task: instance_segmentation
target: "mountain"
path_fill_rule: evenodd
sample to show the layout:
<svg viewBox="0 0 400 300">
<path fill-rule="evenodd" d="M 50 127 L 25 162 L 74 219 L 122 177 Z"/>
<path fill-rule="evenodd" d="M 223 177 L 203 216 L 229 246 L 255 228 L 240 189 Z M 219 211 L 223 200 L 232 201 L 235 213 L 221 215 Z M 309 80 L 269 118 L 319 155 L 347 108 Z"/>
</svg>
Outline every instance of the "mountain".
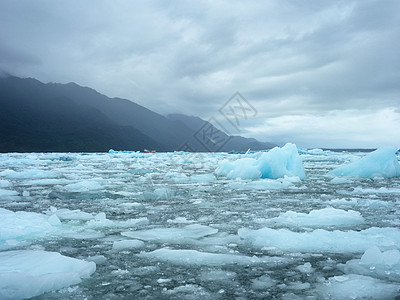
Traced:
<svg viewBox="0 0 400 300">
<path fill-rule="evenodd" d="M 51 83 L 44 84 L 37 80 L 30 78 L 21 79 L 17 77 L 9 76 L 0 78 L 0 152 L 47 152 L 51 151 L 68 152 L 103 152 L 111 149 L 142 150 L 146 148 L 161 151 L 186 150 L 195 151 L 215 151 L 244 150 L 248 148 L 256 149 L 253 145 L 260 145 L 257 140 L 238 137 L 229 137 L 221 132 L 217 132 L 215 127 L 210 127 L 212 135 L 207 136 L 202 132 L 203 137 L 207 137 L 207 142 L 201 139 L 193 124 L 180 118 L 168 118 L 126 99 L 110 98 L 90 88 L 80 86 L 74 83 L 65 84 Z M 215 143 L 216 137 L 222 137 L 230 140 L 226 143 Z"/>
<path fill-rule="evenodd" d="M 203 128 L 208 128 L 212 127 L 214 132 L 219 131 L 220 138 L 226 141 L 226 144 L 221 147 L 219 151 L 229 151 L 234 150 L 241 151 L 245 151 L 249 149 L 256 150 L 260 150 L 269 149 L 275 147 L 276 145 L 271 143 L 261 142 L 253 138 L 246 138 L 239 136 L 230 136 L 223 132 L 218 129 L 210 123 L 198 117 L 194 116 L 190 116 L 182 114 L 170 114 L 166 116 L 171 120 L 177 121 L 181 122 L 194 131 L 197 132 Z"/>
<path fill-rule="evenodd" d="M 65 94 L 54 90 L 51 85 L 46 85 L 32 79 L 22 79 L 14 77 L 0 79 L 0 102 L 1 106 L 0 115 L 0 152 L 27 152 L 82 151 L 95 152 L 106 151 L 113 147 L 118 149 L 141 149 L 145 147 L 156 148 L 163 147 L 160 143 L 148 137 L 133 127 L 119 125 L 114 123 L 101 111 L 84 103 L 80 103 L 70 98 Z"/>
</svg>

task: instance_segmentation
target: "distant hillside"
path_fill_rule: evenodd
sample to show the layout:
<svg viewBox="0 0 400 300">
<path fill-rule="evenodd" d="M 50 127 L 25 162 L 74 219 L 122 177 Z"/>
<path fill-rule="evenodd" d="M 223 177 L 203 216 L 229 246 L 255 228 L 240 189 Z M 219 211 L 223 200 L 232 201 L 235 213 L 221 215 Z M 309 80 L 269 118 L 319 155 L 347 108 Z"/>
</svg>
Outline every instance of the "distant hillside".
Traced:
<svg viewBox="0 0 400 300">
<path fill-rule="evenodd" d="M 0 152 L 47 152 L 51 151 L 70 152 L 102 152 L 111 149 L 137 150 L 152 149 L 159 151 L 187 150 L 198 151 L 216 151 L 243 150 L 248 148 L 257 149 L 253 145 L 259 145 L 257 140 L 237 137 L 232 138 L 223 148 L 204 147 L 204 143 L 194 136 L 196 132 L 192 125 L 181 120 L 165 117 L 126 99 L 110 98 L 92 89 L 80 86 L 74 83 L 64 84 L 51 83 L 45 84 L 30 78 L 26 79 L 10 76 L 0 79 Z M 241 142 L 229 145 L 234 139 Z M 189 148 L 182 149 L 187 144 Z"/>
<path fill-rule="evenodd" d="M 220 148 L 220 151 L 229 151 L 233 150 L 240 151 L 245 151 L 249 149 L 254 150 L 258 150 L 269 149 L 275 147 L 276 145 L 271 143 L 267 143 L 261 142 L 253 138 L 246 138 L 239 136 L 228 136 L 225 132 L 220 132 L 221 139 L 227 140 L 226 144 Z M 208 122 L 198 117 L 194 116 L 190 116 L 182 114 L 169 114 L 167 117 L 172 120 L 179 121 L 186 125 L 188 127 L 197 132 L 203 128 L 212 127 L 216 130 L 219 130 Z"/>
</svg>

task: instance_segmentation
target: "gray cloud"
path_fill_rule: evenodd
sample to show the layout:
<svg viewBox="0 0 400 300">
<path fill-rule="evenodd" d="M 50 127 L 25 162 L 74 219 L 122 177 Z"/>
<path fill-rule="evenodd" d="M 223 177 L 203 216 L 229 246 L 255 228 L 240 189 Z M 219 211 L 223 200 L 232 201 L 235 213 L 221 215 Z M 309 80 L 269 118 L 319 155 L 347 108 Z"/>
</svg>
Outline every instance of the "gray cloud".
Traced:
<svg viewBox="0 0 400 300">
<path fill-rule="evenodd" d="M 240 91 L 258 110 L 258 117 L 248 122 L 243 132 L 265 140 L 262 133 L 274 128 L 281 136 L 273 135 L 274 139 L 289 140 L 301 136 L 295 141 L 304 146 L 317 145 L 320 138 L 310 126 L 305 126 L 304 120 L 319 122 L 326 132 L 328 121 L 346 123 L 351 113 L 363 120 L 373 112 L 380 116 L 390 108 L 392 121 L 379 126 L 387 131 L 398 121 L 394 116 L 400 106 L 400 21 L 398 17 L 400 2 L 395 0 L 337 1 L 228 1 L 99 1 L 95 3 L 78 1 L 16 1 L 2 0 L 0 4 L 0 71 L 20 76 L 37 78 L 45 82 L 73 82 L 94 88 L 107 95 L 128 98 L 160 113 L 182 112 L 207 118 L 218 115 L 218 110 L 235 91 Z M 369 147 L 370 143 L 362 137 L 363 126 L 355 126 L 354 130 L 338 131 L 337 138 L 323 141 L 322 146 L 338 146 L 351 142 Z M 274 120 L 291 120 L 292 126 L 284 132 L 271 125 Z M 309 132 L 296 131 L 300 126 Z"/>
</svg>

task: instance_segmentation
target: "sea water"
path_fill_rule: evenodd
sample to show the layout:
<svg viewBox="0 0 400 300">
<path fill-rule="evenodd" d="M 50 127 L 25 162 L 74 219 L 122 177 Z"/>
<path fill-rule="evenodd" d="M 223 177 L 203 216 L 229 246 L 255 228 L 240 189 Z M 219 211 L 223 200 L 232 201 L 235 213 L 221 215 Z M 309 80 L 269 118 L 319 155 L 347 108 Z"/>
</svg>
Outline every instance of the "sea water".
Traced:
<svg viewBox="0 0 400 300">
<path fill-rule="evenodd" d="M 47 299 L 116 299 L 120 298 L 143 299 L 393 299 L 400 294 L 400 178 L 343 176 L 331 170 L 359 161 L 367 154 L 316 150 L 300 150 L 300 157 L 306 176 L 285 176 L 278 178 L 264 178 L 253 169 L 266 154 L 261 152 L 242 154 L 212 153 L 140 153 L 136 152 L 84 153 L 60 153 L 0 154 L 0 299 L 36 297 Z M 244 168 L 238 160 L 251 161 L 250 173 L 258 176 L 224 176 L 217 168 L 239 165 L 239 172 Z"/>
</svg>

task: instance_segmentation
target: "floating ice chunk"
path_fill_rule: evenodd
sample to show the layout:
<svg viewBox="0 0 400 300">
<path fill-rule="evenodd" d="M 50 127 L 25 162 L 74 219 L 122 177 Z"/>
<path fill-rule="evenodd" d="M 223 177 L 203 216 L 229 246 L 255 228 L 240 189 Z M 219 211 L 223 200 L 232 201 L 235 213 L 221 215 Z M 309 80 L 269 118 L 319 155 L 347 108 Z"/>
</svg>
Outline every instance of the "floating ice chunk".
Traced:
<svg viewBox="0 0 400 300">
<path fill-rule="evenodd" d="M 62 178 L 46 178 L 44 179 L 39 179 L 27 180 L 21 183 L 24 185 L 38 186 L 43 185 L 61 185 L 68 184 L 74 181 Z"/>
<path fill-rule="evenodd" d="M 172 189 L 165 187 L 159 187 L 161 188 L 157 188 L 153 191 L 147 191 L 143 192 L 143 198 L 146 200 L 154 200 L 169 199 L 173 197 L 174 196 L 174 192 Z"/>
<path fill-rule="evenodd" d="M 357 299 L 395 299 L 399 292 L 399 285 L 397 284 L 390 283 L 377 279 L 371 277 L 353 274 L 349 274 L 347 275 L 330 277 L 326 282 L 317 285 L 317 293 L 324 299 L 350 300 Z"/>
<path fill-rule="evenodd" d="M 305 174 L 301 158 L 298 153 L 296 145 L 289 143 L 282 148 L 276 147 L 267 152 L 262 154 L 257 160 L 252 158 L 243 158 L 232 162 L 226 160 L 221 162 L 215 172 L 219 176 L 225 176 L 231 179 L 241 178 L 242 179 L 272 178 L 271 179 L 283 178 L 285 175 L 289 177 L 298 177 L 301 179 L 305 179 Z"/>
<path fill-rule="evenodd" d="M 389 250 L 381 252 L 379 248 L 374 246 L 367 249 L 360 259 L 356 259 L 348 261 L 345 265 L 337 266 L 347 273 L 353 273 L 363 275 L 370 276 L 382 279 L 388 279 L 392 281 L 400 282 L 400 251 L 396 249 Z"/>
<path fill-rule="evenodd" d="M 326 155 L 325 151 L 321 149 L 317 148 L 313 149 L 310 149 L 306 151 L 307 154 L 318 155 Z"/>
<path fill-rule="evenodd" d="M 253 256 L 253 257 L 241 255 L 227 254 L 218 253 L 202 252 L 195 250 L 175 250 L 167 248 L 163 248 L 148 252 L 143 252 L 137 255 L 144 257 L 155 258 L 159 260 L 167 261 L 174 264 L 183 265 L 200 265 L 215 266 L 236 264 L 239 265 L 245 265 L 265 263 L 278 264 L 283 263 L 287 263 L 287 259 L 276 257 L 259 257 Z"/>
<path fill-rule="evenodd" d="M 238 275 L 234 272 L 221 270 L 206 270 L 208 271 L 203 271 L 200 275 L 200 280 L 205 281 L 214 281 L 212 282 L 219 281 L 224 281 L 225 285 L 229 280 L 233 281 L 236 277 Z"/>
<path fill-rule="evenodd" d="M 80 210 L 59 209 L 58 209 L 53 209 L 50 213 L 54 214 L 61 220 L 77 220 L 86 221 L 91 220 L 95 217 L 91 214 Z"/>
<path fill-rule="evenodd" d="M 0 179 L 0 188 L 7 188 L 12 186 L 12 183 L 10 181 L 6 180 Z"/>
<path fill-rule="evenodd" d="M 340 167 L 328 173 L 329 175 L 340 176 L 355 176 L 372 178 L 375 177 L 382 177 L 387 178 L 396 177 L 400 177 L 400 165 L 395 154 L 397 150 L 397 147 L 382 147 L 368 154 L 359 160 L 346 165 Z"/>
<path fill-rule="evenodd" d="M 169 172 L 168 175 L 174 181 L 178 183 L 182 183 L 190 181 L 190 177 L 182 173 Z"/>
<path fill-rule="evenodd" d="M 0 299 L 20 299 L 38 296 L 44 293 L 56 290 L 80 283 L 82 278 L 88 277 L 95 272 L 96 266 L 94 262 L 88 262 L 64 256 L 56 252 L 37 251 L 29 250 L 19 250 L 17 251 L 10 251 L 0 252 Z"/>
<path fill-rule="evenodd" d="M 91 256 L 87 257 L 86 261 L 92 261 L 97 265 L 106 263 L 107 260 L 105 256 L 101 255 L 94 255 L 96 256 Z"/>
<path fill-rule="evenodd" d="M 173 295 L 174 297 L 172 298 L 183 299 L 208 299 L 213 298 L 209 292 L 202 287 L 194 284 L 187 284 L 185 285 L 176 287 L 172 289 L 166 289 L 162 292 L 170 296 Z"/>
<path fill-rule="evenodd" d="M 323 209 L 310 211 L 308 214 L 304 213 L 298 213 L 291 211 L 289 211 L 279 215 L 278 217 L 270 219 L 272 222 L 284 225 L 292 226 L 296 227 L 301 226 L 307 227 L 326 226 L 333 226 L 337 227 L 345 225 L 356 225 L 363 224 L 364 220 L 360 213 L 356 211 L 351 210 L 347 211 L 333 208 L 329 207 Z"/>
<path fill-rule="evenodd" d="M 365 251 L 365 252 L 361 258 L 361 262 L 368 265 L 377 264 L 385 265 L 389 266 L 398 265 L 400 264 L 400 253 L 398 249 L 389 250 L 382 252 L 381 252 L 379 248 L 375 246 L 373 246 Z"/>
<path fill-rule="evenodd" d="M 305 173 L 301 157 L 299 156 L 297 148 L 295 144 L 287 143 L 283 148 L 276 147 L 272 149 L 268 152 L 262 154 L 258 160 L 258 166 L 262 174 L 262 178 L 269 178 L 274 179 L 279 178 L 283 178 L 285 175 L 289 177 L 293 177 L 297 176 L 301 179 L 305 179 Z"/>
<path fill-rule="evenodd" d="M 102 213 L 99 213 L 91 220 L 86 224 L 86 227 L 91 228 L 123 228 L 136 227 L 146 225 L 150 222 L 149 221 L 147 217 L 140 218 L 136 219 L 120 220 L 111 220 L 106 218 L 106 214 L 104 212 L 100 212 Z"/>
<path fill-rule="evenodd" d="M 68 184 L 63 187 L 63 189 L 69 192 L 82 192 L 97 191 L 101 189 L 103 189 L 103 187 L 98 181 L 92 180 L 83 180 L 77 183 Z"/>
<path fill-rule="evenodd" d="M 252 280 L 252 288 L 256 290 L 263 290 L 268 289 L 276 285 L 276 280 L 272 279 L 271 277 L 267 275 L 264 275 L 262 276 Z"/>
<path fill-rule="evenodd" d="M 293 184 L 297 178 L 299 177 L 295 177 L 296 179 L 292 177 L 284 177 L 286 178 L 272 179 L 263 179 L 255 181 L 245 182 L 239 180 L 231 182 L 230 181 L 227 185 L 229 188 L 243 190 L 269 190 L 284 189 L 295 186 Z"/>
<path fill-rule="evenodd" d="M 287 289 L 296 290 L 302 290 L 309 289 L 311 285 L 309 284 L 311 283 L 306 282 L 302 283 L 304 282 L 290 282 L 288 286 L 287 285 Z"/>
<path fill-rule="evenodd" d="M 35 238 L 36 236 L 40 236 L 44 235 L 53 231 L 58 227 L 53 227 L 54 220 L 45 215 L 31 212 L 25 212 L 21 211 L 17 212 L 13 212 L 2 208 L 0 208 L 0 247 L 5 246 L 7 240 L 11 239 L 16 240 L 22 240 Z"/>
<path fill-rule="evenodd" d="M 335 184 L 343 184 L 351 182 L 349 179 L 341 177 L 337 177 L 333 178 L 331 181 L 330 179 L 330 183 Z"/>
<path fill-rule="evenodd" d="M 188 239 L 198 239 L 217 233 L 219 230 L 208 226 L 197 224 L 191 224 L 193 225 L 188 225 L 182 228 L 156 228 L 147 230 L 143 230 L 124 232 L 120 233 L 125 236 L 146 241 L 152 241 L 178 243 Z"/>
<path fill-rule="evenodd" d="M 46 171 L 38 169 L 30 169 L 19 172 L 17 172 L 13 170 L 8 169 L 1 172 L 0 171 L 0 176 L 2 176 L 11 179 L 25 179 L 46 178 L 51 178 L 59 176 L 54 172 Z"/>
<path fill-rule="evenodd" d="M 193 182 L 201 183 L 204 182 L 211 182 L 216 180 L 215 176 L 212 174 L 197 174 L 190 176 L 190 181 Z"/>
<path fill-rule="evenodd" d="M 166 221 L 169 223 L 184 224 L 186 224 L 196 222 L 192 220 L 188 220 L 184 217 L 178 217 L 174 219 L 170 219 Z"/>
<path fill-rule="evenodd" d="M 61 225 L 61 222 L 57 215 L 54 214 L 52 215 L 48 218 L 48 222 L 52 225 L 54 226 Z"/>
<path fill-rule="evenodd" d="M 218 167 L 214 172 L 219 176 L 225 176 L 230 179 L 234 179 L 238 178 L 245 179 L 256 179 L 260 178 L 262 174 L 255 164 L 257 164 L 257 160 L 250 158 L 243 158 L 232 162 L 225 160 L 219 163 Z"/>
<path fill-rule="evenodd" d="M 378 245 L 382 248 L 395 247 L 400 248 L 400 229 L 394 228 L 378 228 L 375 227 L 360 231 L 341 231 L 337 230 L 333 231 L 318 229 L 311 232 L 295 232 L 285 229 L 278 229 L 264 228 L 256 230 L 244 229 L 244 228 L 237 230 L 240 237 L 257 248 L 272 247 L 278 248 L 285 251 L 304 252 L 322 252 L 341 253 L 345 252 L 354 253 L 361 253 L 373 245 Z"/>
<path fill-rule="evenodd" d="M 297 266 L 296 269 L 300 271 L 302 273 L 310 274 L 310 273 L 314 272 L 314 268 L 312 267 L 311 263 L 308 262 L 303 265 Z"/>
<path fill-rule="evenodd" d="M 400 194 L 400 188 L 388 188 L 382 187 L 378 189 L 357 187 L 350 193 L 355 194 Z"/>
<path fill-rule="evenodd" d="M 16 196 L 18 196 L 18 192 L 17 192 L 13 190 L 0 189 L 0 197 Z"/>
<path fill-rule="evenodd" d="M 122 240 L 120 241 L 115 241 L 113 244 L 112 249 L 114 250 L 118 250 L 135 249 L 140 248 L 144 246 L 144 242 L 139 240 Z"/>
</svg>

